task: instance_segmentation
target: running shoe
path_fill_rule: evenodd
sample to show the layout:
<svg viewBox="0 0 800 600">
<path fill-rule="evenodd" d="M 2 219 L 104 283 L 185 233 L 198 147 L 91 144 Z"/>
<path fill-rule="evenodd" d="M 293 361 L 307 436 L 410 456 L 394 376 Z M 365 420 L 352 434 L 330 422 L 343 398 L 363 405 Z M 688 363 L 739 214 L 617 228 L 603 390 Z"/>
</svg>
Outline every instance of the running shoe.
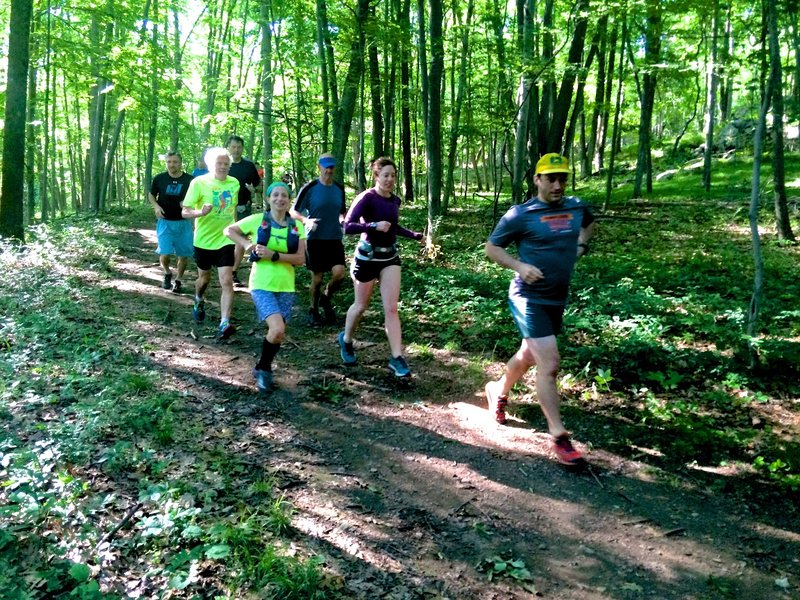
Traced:
<svg viewBox="0 0 800 600">
<path fill-rule="evenodd" d="M 179 280 L 175 280 L 172 287 L 172 292 L 176 294 L 180 294 L 182 290 L 182 282 Z"/>
<path fill-rule="evenodd" d="M 262 392 L 267 392 L 271 390 L 272 386 L 272 371 L 266 371 L 254 368 L 252 372 L 253 375 L 256 380 L 257 388 Z"/>
<path fill-rule="evenodd" d="M 496 422 L 500 424 L 506 424 L 507 420 L 505 411 L 508 403 L 508 395 L 498 395 L 496 388 L 496 382 L 488 382 L 485 386 L 485 392 L 488 408 L 489 411 L 494 413 Z"/>
<path fill-rule="evenodd" d="M 237 287 L 242 288 L 240 287 L 245 287 L 245 284 L 241 282 L 236 271 L 234 271 L 232 277 L 234 286 Z"/>
<path fill-rule="evenodd" d="M 309 311 L 308 323 L 310 327 L 319 327 L 323 325 L 323 321 L 320 314 L 318 310 L 312 307 Z"/>
<path fill-rule="evenodd" d="M 345 365 L 354 365 L 356 362 L 356 357 L 352 342 L 348 343 L 344 341 L 344 331 L 339 333 L 337 340 L 340 350 L 340 355 L 342 360 Z"/>
<path fill-rule="evenodd" d="M 162 288 L 167 290 L 171 289 L 172 273 L 165 273 L 163 277 Z"/>
<path fill-rule="evenodd" d="M 202 299 L 195 298 L 192 313 L 194 320 L 199 323 L 204 322 L 205 318 L 204 300 Z"/>
<path fill-rule="evenodd" d="M 581 452 L 574 448 L 567 433 L 565 433 L 553 439 L 553 449 L 560 463 L 569 466 L 581 466 L 587 463 Z"/>
<path fill-rule="evenodd" d="M 409 367 L 403 356 L 397 357 L 392 357 L 388 364 L 389 367 L 397 377 L 408 377 L 412 374 Z"/>
<path fill-rule="evenodd" d="M 320 299 L 320 304 L 322 307 L 325 317 L 325 323 L 330 324 L 335 324 L 337 317 L 331 302 L 330 297 L 324 294 L 321 294 Z"/>
<path fill-rule="evenodd" d="M 228 321 L 223 321 L 220 325 L 217 332 L 217 339 L 221 341 L 229 338 L 236 332 L 236 328 Z"/>
</svg>

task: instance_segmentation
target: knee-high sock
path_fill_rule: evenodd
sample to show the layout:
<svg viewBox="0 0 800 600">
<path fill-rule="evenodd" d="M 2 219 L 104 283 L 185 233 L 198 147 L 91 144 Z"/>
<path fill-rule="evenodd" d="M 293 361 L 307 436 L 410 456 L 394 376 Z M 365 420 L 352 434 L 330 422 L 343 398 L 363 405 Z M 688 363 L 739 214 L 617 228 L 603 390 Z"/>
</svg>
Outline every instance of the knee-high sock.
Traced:
<svg viewBox="0 0 800 600">
<path fill-rule="evenodd" d="M 256 368 L 263 371 L 272 371 L 272 363 L 274 358 L 280 349 L 280 344 L 274 344 L 269 342 L 265 337 L 262 343 L 262 349 L 261 356 Z"/>
</svg>

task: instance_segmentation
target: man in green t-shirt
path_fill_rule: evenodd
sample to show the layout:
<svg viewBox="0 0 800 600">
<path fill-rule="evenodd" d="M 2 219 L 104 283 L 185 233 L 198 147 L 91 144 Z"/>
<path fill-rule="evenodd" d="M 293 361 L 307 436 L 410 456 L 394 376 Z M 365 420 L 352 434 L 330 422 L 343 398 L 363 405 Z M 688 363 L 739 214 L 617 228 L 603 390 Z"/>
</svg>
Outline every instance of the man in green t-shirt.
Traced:
<svg viewBox="0 0 800 600">
<path fill-rule="evenodd" d="M 235 222 L 240 183 L 229 175 L 231 157 L 225 148 L 211 148 L 205 154 L 205 163 L 210 167 L 210 172 L 192 180 L 182 204 L 182 216 L 187 219 L 196 219 L 194 231 L 194 256 L 198 269 L 192 318 L 199 323 L 205 320 L 205 305 L 204 294 L 210 282 L 212 268 L 217 267 L 221 290 L 220 305 L 220 323 L 217 334 L 218 339 L 225 340 L 235 333 L 235 327 L 230 323 L 230 319 L 234 295 L 232 273 L 235 260 L 233 243 L 224 235 L 224 229 Z"/>
</svg>

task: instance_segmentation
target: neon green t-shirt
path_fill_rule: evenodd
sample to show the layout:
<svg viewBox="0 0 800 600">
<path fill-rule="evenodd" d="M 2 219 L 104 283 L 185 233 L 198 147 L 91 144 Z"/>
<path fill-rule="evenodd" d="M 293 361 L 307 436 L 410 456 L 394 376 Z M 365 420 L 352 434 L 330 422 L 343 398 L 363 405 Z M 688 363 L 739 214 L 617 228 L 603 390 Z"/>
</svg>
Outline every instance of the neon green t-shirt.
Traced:
<svg viewBox="0 0 800 600">
<path fill-rule="evenodd" d="M 295 292 L 295 266 L 284 262 L 271 262 L 269 255 L 252 264 L 249 281 L 250 290 L 261 290 L 275 292 Z M 288 227 L 278 227 L 273 220 L 268 245 L 268 249 L 282 253 L 288 253 Z M 240 221 L 239 226 L 243 234 L 249 238 L 253 244 L 257 243 L 257 232 L 264 219 L 264 213 L 250 215 Z M 302 222 L 295 219 L 295 226 L 300 239 L 306 239 L 306 233 Z"/>
<path fill-rule="evenodd" d="M 199 211 L 204 204 L 212 204 L 213 208 L 209 214 L 195 219 L 194 234 L 194 247 L 210 250 L 216 250 L 233 243 L 224 234 L 224 229 L 235 222 L 236 210 L 240 185 L 237 179 L 230 176 L 223 182 L 217 179 L 210 173 L 195 178 L 191 182 L 182 205 Z"/>
</svg>

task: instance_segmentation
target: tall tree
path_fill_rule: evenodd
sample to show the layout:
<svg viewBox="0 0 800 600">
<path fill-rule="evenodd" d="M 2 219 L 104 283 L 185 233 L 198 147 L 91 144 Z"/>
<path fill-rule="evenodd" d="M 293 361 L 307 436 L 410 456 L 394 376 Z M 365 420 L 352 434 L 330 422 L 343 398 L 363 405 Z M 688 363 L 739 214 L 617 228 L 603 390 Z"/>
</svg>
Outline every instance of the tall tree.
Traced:
<svg viewBox="0 0 800 600">
<path fill-rule="evenodd" d="M 766 5 L 769 34 L 769 48 L 770 62 L 773 122 L 772 129 L 773 152 L 772 153 L 774 209 L 778 239 L 794 241 L 795 237 L 790 223 L 785 184 L 784 133 L 783 121 L 784 117 L 783 80 L 779 40 L 776 1 L 766 0 Z"/>
<path fill-rule="evenodd" d="M 663 7 L 660 0 L 655 0 L 647 3 L 647 21 L 645 33 L 645 64 L 642 87 L 637 162 L 633 192 L 633 197 L 641 197 L 643 180 L 646 184 L 646 189 L 648 193 L 652 192 L 652 167 L 651 146 L 652 124 L 657 78 L 657 70 L 660 59 L 663 24 Z"/>
<path fill-rule="evenodd" d="M 261 66 L 262 78 L 261 82 L 263 107 L 261 125 L 263 141 L 263 153 L 264 181 L 269 182 L 274 181 L 273 146 L 273 110 L 274 88 L 274 75 L 272 61 L 272 33 L 271 0 L 262 0 L 260 12 L 261 22 L 261 41 L 260 48 L 262 67 Z"/>
<path fill-rule="evenodd" d="M 430 0 L 430 12 L 429 23 L 431 54 L 431 65 L 428 77 L 428 119 L 425 125 L 425 132 L 428 184 L 428 229 L 430 235 L 434 230 L 435 224 L 441 212 L 442 170 L 441 131 L 442 102 L 441 94 L 444 65 L 443 10 L 442 0 Z"/>
<path fill-rule="evenodd" d="M 355 17 L 355 31 L 352 38 L 350 50 L 350 60 L 340 100 L 335 112 L 333 138 L 333 154 L 339 165 L 343 164 L 348 142 L 352 120 L 358 96 L 359 86 L 363 72 L 365 40 L 365 25 L 368 19 L 371 0 L 358 0 Z M 336 176 L 338 181 L 343 182 L 344 169 L 337 169 Z"/>
<path fill-rule="evenodd" d="M 411 127 L 410 74 L 411 69 L 410 62 L 410 20 L 409 16 L 410 8 L 410 0 L 395 0 L 399 8 L 399 18 L 401 29 L 401 51 L 400 55 L 401 63 L 401 142 L 403 159 L 402 163 L 404 175 L 405 198 L 406 202 L 411 202 L 414 198 L 413 175 L 413 161 L 411 139 Z"/>
<path fill-rule="evenodd" d="M 712 34 L 707 71 L 707 93 L 705 125 L 705 142 L 703 176 L 703 185 L 706 191 L 711 191 L 711 172 L 714 143 L 714 131 L 717 100 L 717 88 L 718 76 L 717 69 L 719 18 L 720 18 L 719 1 L 715 0 L 712 7 Z"/>
<path fill-rule="evenodd" d="M 0 237 L 14 238 L 24 242 L 24 193 L 25 153 L 21 150 L 25 136 L 25 123 L 29 58 L 29 46 L 32 11 L 32 0 L 11 0 L 8 58 L 8 76 L 6 92 L 5 118 L 3 144 L 2 185 L 0 189 Z"/>
<path fill-rule="evenodd" d="M 523 69 L 520 81 L 517 102 L 517 110 L 516 129 L 512 183 L 512 196 L 515 203 L 523 202 L 523 183 L 528 167 L 528 152 L 527 154 L 529 117 L 531 109 L 531 92 L 533 85 L 533 75 L 531 71 L 533 59 L 533 21 L 535 0 L 527 0 L 523 7 L 523 17 L 521 48 L 521 61 Z"/>
<path fill-rule="evenodd" d="M 572 105 L 573 89 L 577 77 L 581 69 L 581 63 L 588 26 L 589 0 L 577 0 L 575 8 L 576 21 L 568 55 L 568 64 L 553 108 L 553 112 L 549 127 L 547 145 L 547 151 L 559 151 L 563 149 L 564 137 L 569 111 Z"/>
<path fill-rule="evenodd" d="M 465 22 L 461 24 L 462 32 L 460 60 L 458 75 L 457 97 L 454 99 L 447 157 L 447 169 L 443 205 L 443 212 L 447 211 L 450 199 L 454 192 L 454 174 L 456 162 L 457 148 L 460 132 L 460 124 L 462 108 L 467 85 L 467 68 L 469 57 L 469 47 L 470 31 L 474 6 L 474 0 L 468 0 Z"/>
</svg>

